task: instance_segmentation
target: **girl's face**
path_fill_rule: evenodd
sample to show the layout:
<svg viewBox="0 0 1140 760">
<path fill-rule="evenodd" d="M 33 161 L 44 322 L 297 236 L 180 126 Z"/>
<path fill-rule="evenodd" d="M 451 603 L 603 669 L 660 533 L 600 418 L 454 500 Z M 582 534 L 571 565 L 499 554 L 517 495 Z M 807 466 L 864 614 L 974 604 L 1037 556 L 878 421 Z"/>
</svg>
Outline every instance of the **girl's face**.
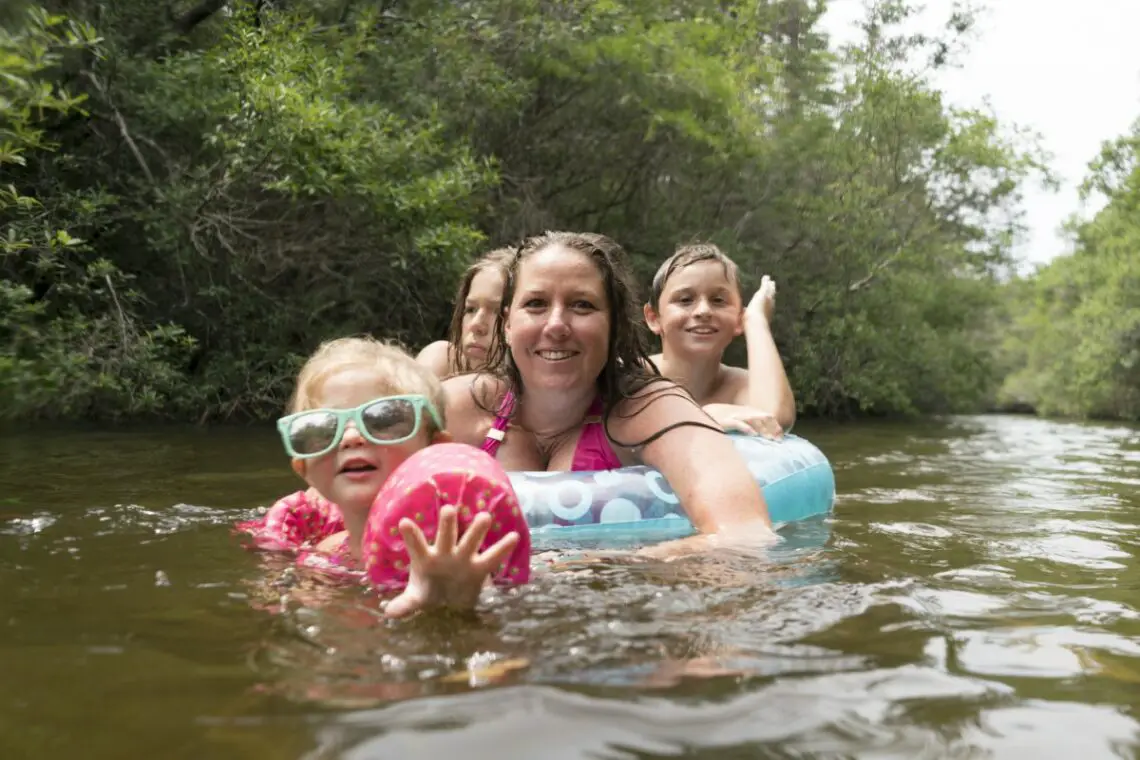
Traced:
<svg viewBox="0 0 1140 760">
<path fill-rule="evenodd" d="M 496 267 L 486 267 L 476 273 L 471 282 L 465 302 L 461 328 L 462 341 L 461 350 L 475 368 L 485 363 L 496 317 L 501 313 L 504 284 L 502 275 Z"/>
<path fill-rule="evenodd" d="M 736 284 L 730 280 L 724 265 L 717 261 L 708 260 L 697 262 L 679 269 L 671 275 L 662 292 L 658 312 L 647 304 L 645 308 L 646 322 L 653 332 L 662 337 L 662 343 L 672 351 L 693 355 L 713 354 L 720 356 L 735 337 L 743 333 L 743 312 L 741 299 Z"/>
<path fill-rule="evenodd" d="M 380 488 L 395 469 L 413 454 L 429 445 L 432 441 L 430 421 L 421 419 L 419 432 L 412 438 L 400 443 L 384 445 L 372 443 L 359 433 L 353 420 L 347 421 L 342 439 L 337 446 L 327 453 L 315 458 L 292 460 L 293 469 L 323 496 L 339 506 L 343 511 L 367 514 Z M 351 409 L 373 400 L 394 395 L 390 386 L 377 371 L 364 368 L 349 368 L 328 377 L 314 397 L 315 408 L 334 409 Z M 414 415 L 410 420 L 391 420 L 394 426 L 406 425 L 409 433 L 415 423 Z"/>
<path fill-rule="evenodd" d="M 559 245 L 552 245 L 529 256 L 519 264 L 515 291 L 508 310 L 504 327 L 512 356 L 527 389 L 570 390 L 595 384 L 608 359 L 611 316 L 602 276 L 593 260 L 582 252 Z"/>
</svg>

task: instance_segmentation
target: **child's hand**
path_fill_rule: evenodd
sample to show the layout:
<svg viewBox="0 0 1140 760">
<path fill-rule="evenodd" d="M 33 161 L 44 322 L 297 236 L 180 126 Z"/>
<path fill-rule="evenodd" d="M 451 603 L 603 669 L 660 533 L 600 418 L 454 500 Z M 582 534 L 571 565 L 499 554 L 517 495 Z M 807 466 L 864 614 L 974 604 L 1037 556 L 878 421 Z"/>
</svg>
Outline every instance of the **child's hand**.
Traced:
<svg viewBox="0 0 1140 760">
<path fill-rule="evenodd" d="M 760 286 L 746 307 L 746 317 L 751 320 L 762 319 L 767 323 L 771 322 L 775 306 L 776 284 L 768 275 L 764 275 Z"/>
<path fill-rule="evenodd" d="M 405 590 L 387 605 L 384 613 L 390 618 L 402 618 L 420 610 L 443 607 L 465 609 L 474 609 L 486 578 L 508 558 L 520 539 L 519 533 L 512 531 L 482 553 L 477 552 L 492 523 L 492 515 L 483 512 L 476 515 L 464 536 L 456 542 L 458 530 L 456 509 L 451 505 L 440 508 L 437 533 L 434 545 L 430 546 L 416 522 L 406 518 L 400 521 L 399 530 L 404 539 L 410 560 L 410 576 Z"/>
<path fill-rule="evenodd" d="M 774 415 L 752 407 L 733 404 L 714 403 L 705 405 L 702 409 L 711 417 L 727 432 L 738 432 L 750 435 L 758 435 L 774 440 L 780 440 L 784 434 L 783 428 Z"/>
</svg>

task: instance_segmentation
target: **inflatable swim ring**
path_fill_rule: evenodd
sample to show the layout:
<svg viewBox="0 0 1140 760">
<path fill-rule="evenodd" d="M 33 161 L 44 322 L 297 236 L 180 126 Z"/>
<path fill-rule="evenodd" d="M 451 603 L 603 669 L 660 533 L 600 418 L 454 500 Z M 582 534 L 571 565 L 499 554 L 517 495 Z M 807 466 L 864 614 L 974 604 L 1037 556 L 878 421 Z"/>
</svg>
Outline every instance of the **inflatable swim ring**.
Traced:
<svg viewBox="0 0 1140 760">
<path fill-rule="evenodd" d="M 643 465 L 608 471 L 584 472 L 508 472 L 532 534 L 575 540 L 581 538 L 612 538 L 641 541 L 690 535 L 695 531 L 661 472 Z M 835 477 L 827 457 L 806 439 L 788 434 L 779 442 L 755 436 L 729 434 L 762 489 L 773 523 L 778 525 L 824 515 L 830 512 L 835 502 Z"/>
</svg>

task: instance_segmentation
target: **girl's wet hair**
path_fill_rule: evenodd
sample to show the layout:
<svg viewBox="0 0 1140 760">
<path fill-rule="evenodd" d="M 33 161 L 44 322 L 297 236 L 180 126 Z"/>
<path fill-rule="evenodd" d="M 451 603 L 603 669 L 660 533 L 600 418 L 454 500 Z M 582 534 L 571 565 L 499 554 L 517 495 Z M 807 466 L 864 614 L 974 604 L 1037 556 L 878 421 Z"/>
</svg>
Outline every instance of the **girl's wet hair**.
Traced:
<svg viewBox="0 0 1140 760">
<path fill-rule="evenodd" d="M 680 247 L 662 263 L 653 278 L 650 295 L 650 304 L 655 311 L 660 309 L 660 301 L 669 278 L 678 270 L 705 261 L 714 261 L 720 263 L 724 268 L 726 278 L 739 289 L 739 270 L 737 264 L 712 243 L 696 243 Z"/>
<path fill-rule="evenodd" d="M 505 282 L 509 263 L 515 252 L 513 248 L 505 247 L 492 250 L 481 257 L 464 272 L 457 290 L 455 304 L 447 334 L 449 375 L 465 374 L 474 371 L 470 361 L 465 355 L 462 348 L 463 330 L 463 320 L 466 308 L 466 303 L 474 278 L 483 271 L 494 270 L 498 272 Z M 497 331 L 492 331 L 492 343 L 497 342 Z"/>
<path fill-rule="evenodd" d="M 675 382 L 662 377 L 649 357 L 648 336 L 633 275 L 624 250 L 617 242 L 602 234 L 555 231 L 527 238 L 515 249 L 506 266 L 506 279 L 503 296 L 503 306 L 509 306 L 517 287 L 521 263 L 551 246 L 561 246 L 584 254 L 594 263 L 602 279 L 609 310 L 609 350 L 605 365 L 596 382 L 604 403 L 607 432 L 610 415 L 620 401 L 637 397 L 644 403 L 630 414 L 634 415 L 654 400 L 668 394 L 681 395 L 691 400 L 691 396 Z M 503 316 L 499 314 L 495 323 L 493 340 L 484 372 L 507 382 L 517 398 L 524 394 L 522 379 L 506 339 Z M 645 445 L 676 426 L 667 426 L 645 440 L 633 443 L 615 442 L 620 446 L 631 448 Z M 498 413 L 499 399 L 476 399 L 476 403 L 487 412 Z M 651 385 L 660 386 L 647 393 L 642 393 Z M 680 425 L 701 424 L 685 422 Z"/>
<path fill-rule="evenodd" d="M 432 403 L 445 425 L 445 396 L 441 382 L 430 369 L 419 363 L 399 345 L 381 341 L 369 336 L 353 336 L 323 342 L 304 364 L 298 376 L 295 389 L 289 405 L 289 412 L 294 413 L 318 407 L 317 399 L 324 384 L 336 373 L 354 369 L 374 371 L 386 393 L 393 395 L 419 394 L 424 396 Z M 431 434 L 434 424 L 429 415 L 425 415 L 425 422 Z"/>
</svg>

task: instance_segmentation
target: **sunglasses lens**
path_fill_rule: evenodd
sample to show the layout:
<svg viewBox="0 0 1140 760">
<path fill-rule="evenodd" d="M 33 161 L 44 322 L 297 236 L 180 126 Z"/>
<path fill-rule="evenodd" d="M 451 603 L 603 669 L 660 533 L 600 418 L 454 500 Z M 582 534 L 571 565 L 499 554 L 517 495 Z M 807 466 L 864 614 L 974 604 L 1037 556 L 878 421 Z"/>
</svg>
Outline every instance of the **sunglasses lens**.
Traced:
<svg viewBox="0 0 1140 760">
<path fill-rule="evenodd" d="M 382 441 L 405 439 L 416 429 L 416 405 L 405 399 L 388 399 L 374 403 L 364 409 L 362 415 L 367 431 L 373 438 Z"/>
<path fill-rule="evenodd" d="M 289 425 L 288 433 L 290 442 L 296 454 L 303 455 L 314 454 L 322 451 L 331 446 L 335 439 L 337 427 L 337 420 L 334 415 L 324 412 L 315 412 L 295 418 Z"/>
</svg>

